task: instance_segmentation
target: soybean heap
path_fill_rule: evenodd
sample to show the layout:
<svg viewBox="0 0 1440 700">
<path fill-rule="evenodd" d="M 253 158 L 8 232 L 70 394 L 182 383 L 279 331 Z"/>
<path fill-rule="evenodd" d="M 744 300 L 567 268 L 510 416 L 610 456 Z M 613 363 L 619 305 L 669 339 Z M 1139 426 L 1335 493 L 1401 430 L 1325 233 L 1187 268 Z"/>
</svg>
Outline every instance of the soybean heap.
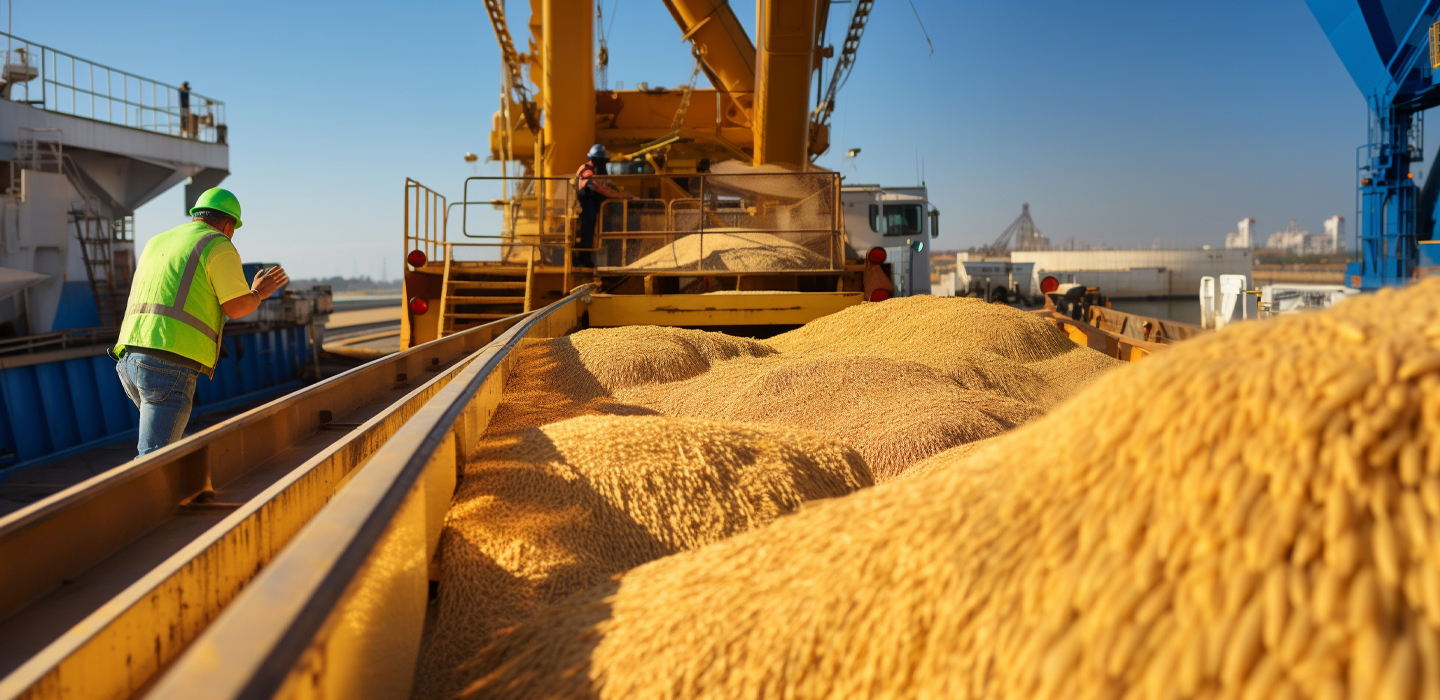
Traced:
<svg viewBox="0 0 1440 700">
<path fill-rule="evenodd" d="M 982 441 L 966 442 L 904 466 L 885 483 L 799 507 L 798 511 L 723 539 L 655 559 L 530 613 L 488 639 L 464 665 L 469 697 L 785 697 L 1128 698 L 1199 697 L 1440 698 L 1440 279 L 1347 301 L 1328 311 L 1231 326 L 1120 369 L 1080 371 L 1090 382 L 1065 399 L 1019 382 L 1005 387 L 1048 414 Z M 1078 350 L 1011 348 L 992 318 L 985 327 L 950 329 L 973 340 L 917 361 L 955 383 L 1039 374 Z M 827 346 L 799 343 L 810 328 L 734 355 L 686 378 L 701 377 L 733 362 L 752 363 Z M 641 411 L 607 394 L 571 402 L 560 414 Z M 887 302 L 857 311 L 904 323 L 900 305 Z M 966 300 L 927 300 L 933 316 L 961 307 Z M 955 358 L 968 354 L 993 361 L 988 372 Z M 1016 318 L 1011 333 L 1044 333 Z M 669 382 L 637 381 L 626 390 L 649 390 Z M 687 489 L 649 496 L 684 501 Z"/>
</svg>

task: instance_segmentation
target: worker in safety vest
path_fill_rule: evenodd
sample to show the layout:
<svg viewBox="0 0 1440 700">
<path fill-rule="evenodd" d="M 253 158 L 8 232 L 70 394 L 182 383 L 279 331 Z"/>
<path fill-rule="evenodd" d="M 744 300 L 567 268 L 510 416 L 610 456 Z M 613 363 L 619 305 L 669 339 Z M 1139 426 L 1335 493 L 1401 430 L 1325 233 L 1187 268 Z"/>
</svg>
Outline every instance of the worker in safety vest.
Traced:
<svg viewBox="0 0 1440 700">
<path fill-rule="evenodd" d="M 145 244 L 132 284 L 126 313 L 113 354 L 122 386 L 140 410 L 138 450 L 141 456 L 179 439 L 187 425 L 198 375 L 211 376 L 219 356 L 222 329 L 226 318 L 239 318 L 253 313 L 263 300 L 289 281 L 279 266 L 260 271 L 251 284 L 246 282 L 238 252 L 230 240 L 242 223 L 238 199 L 226 189 L 213 188 L 204 192 L 189 212 L 193 221 L 160 234 Z"/>
<path fill-rule="evenodd" d="M 576 247 L 584 249 L 594 248 L 594 235 L 598 216 L 602 202 L 611 198 L 633 199 L 633 196 L 610 187 L 597 177 L 606 175 L 606 166 L 608 162 L 608 154 L 603 144 L 595 144 L 587 154 L 588 160 L 577 170 L 575 186 L 580 207 L 579 224 Z M 588 250 L 575 253 L 573 264 L 580 267 L 595 267 L 594 254 Z"/>
</svg>

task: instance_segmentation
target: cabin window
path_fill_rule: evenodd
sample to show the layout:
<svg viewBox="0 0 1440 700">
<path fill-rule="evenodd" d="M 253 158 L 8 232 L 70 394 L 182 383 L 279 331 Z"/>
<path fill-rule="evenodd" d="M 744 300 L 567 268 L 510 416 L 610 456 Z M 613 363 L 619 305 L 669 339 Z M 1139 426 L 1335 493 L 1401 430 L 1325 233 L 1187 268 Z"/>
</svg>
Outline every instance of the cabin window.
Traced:
<svg viewBox="0 0 1440 700">
<path fill-rule="evenodd" d="M 923 210 L 921 204 L 884 204 L 883 209 L 883 229 L 877 231 L 884 235 L 895 236 L 920 235 L 923 230 Z"/>
</svg>

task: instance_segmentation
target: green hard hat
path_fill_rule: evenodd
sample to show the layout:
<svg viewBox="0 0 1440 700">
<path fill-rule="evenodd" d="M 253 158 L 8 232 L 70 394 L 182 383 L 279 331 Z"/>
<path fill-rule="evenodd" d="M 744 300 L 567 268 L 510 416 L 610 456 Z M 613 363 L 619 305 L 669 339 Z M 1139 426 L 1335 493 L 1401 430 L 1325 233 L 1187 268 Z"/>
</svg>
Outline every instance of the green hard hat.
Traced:
<svg viewBox="0 0 1440 700">
<path fill-rule="evenodd" d="M 233 193 L 225 189 L 216 187 L 203 192 L 197 200 L 195 206 L 188 211 L 193 217 L 198 211 L 206 209 L 218 211 L 231 217 L 235 220 L 235 228 L 239 229 L 242 225 L 241 216 L 241 208 L 238 200 Z"/>
</svg>

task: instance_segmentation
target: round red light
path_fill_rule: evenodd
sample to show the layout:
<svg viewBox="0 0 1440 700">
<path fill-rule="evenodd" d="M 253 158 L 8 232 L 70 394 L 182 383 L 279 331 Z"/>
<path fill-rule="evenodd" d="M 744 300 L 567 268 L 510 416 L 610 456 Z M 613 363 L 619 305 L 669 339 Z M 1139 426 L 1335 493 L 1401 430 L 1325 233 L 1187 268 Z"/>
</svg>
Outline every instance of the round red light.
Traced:
<svg viewBox="0 0 1440 700">
<path fill-rule="evenodd" d="M 889 292 L 883 289 L 874 289 L 869 296 L 869 301 L 874 302 L 879 302 L 887 300 L 891 296 Z"/>
<path fill-rule="evenodd" d="M 422 315 L 428 311 L 428 302 L 424 299 L 416 297 L 409 300 L 409 309 L 413 314 Z"/>
<path fill-rule="evenodd" d="M 407 257 L 407 262 L 412 266 L 417 268 L 422 267 L 427 263 L 427 257 L 423 251 L 417 249 L 410 252 Z"/>
<path fill-rule="evenodd" d="M 1060 284 L 1057 278 L 1051 276 L 1047 276 L 1041 280 L 1040 287 L 1042 293 L 1048 294 L 1056 291 Z"/>
<path fill-rule="evenodd" d="M 874 247 L 868 251 L 867 258 L 871 264 L 881 264 L 885 262 L 887 258 L 887 254 L 884 248 L 878 247 Z"/>
</svg>

